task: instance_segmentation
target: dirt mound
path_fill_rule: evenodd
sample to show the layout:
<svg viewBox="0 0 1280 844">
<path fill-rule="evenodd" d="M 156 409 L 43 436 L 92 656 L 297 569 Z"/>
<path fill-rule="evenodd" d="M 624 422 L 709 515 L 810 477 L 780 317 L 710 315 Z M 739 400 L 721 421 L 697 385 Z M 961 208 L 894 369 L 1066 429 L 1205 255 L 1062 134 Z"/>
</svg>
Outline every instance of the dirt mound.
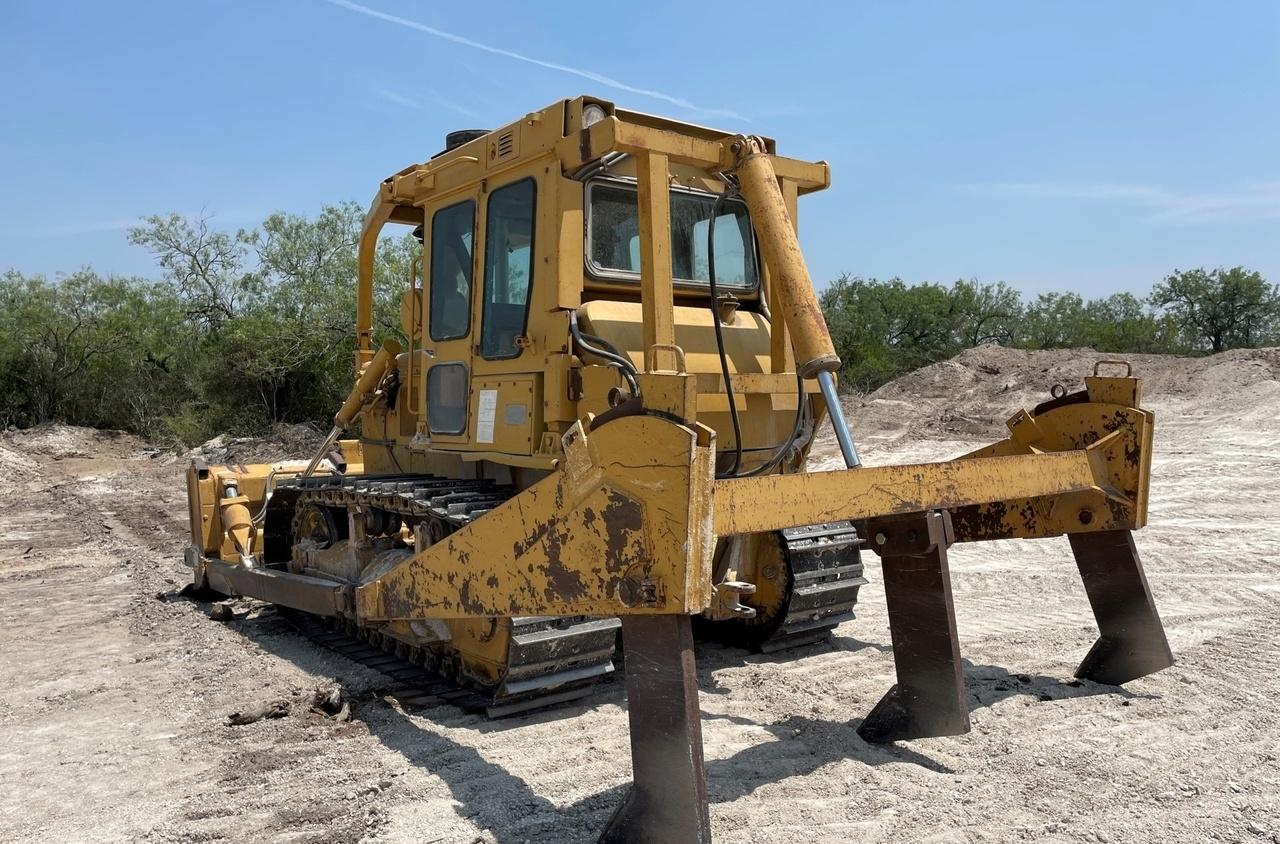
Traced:
<svg viewBox="0 0 1280 844">
<path fill-rule="evenodd" d="M 1076 391 L 1100 361 L 1123 359 L 1132 365 L 1134 374 L 1143 379 L 1144 403 L 1158 409 L 1196 405 L 1208 406 L 1231 402 L 1243 412 L 1277 405 L 1280 400 L 1280 349 L 1234 350 L 1206 357 L 1102 354 L 1091 349 L 1037 350 L 1012 349 L 992 345 L 968 350 L 947 361 L 928 366 L 890 382 L 867 396 L 846 398 L 846 409 L 856 422 L 856 436 L 889 439 L 920 434 L 996 438 L 1006 434 L 1004 420 L 1019 408 L 1030 407 L 1049 398 L 1055 384 Z M 1104 374 L 1123 371 L 1120 367 L 1103 365 Z"/>
<path fill-rule="evenodd" d="M 0 442 L 0 478 L 8 480 L 29 478 L 35 475 L 38 469 L 38 464 L 30 458 L 18 451 L 7 447 Z"/>
<path fill-rule="evenodd" d="M 270 463 L 285 459 L 301 459 L 311 457 L 323 441 L 324 433 L 309 424 L 292 424 L 278 423 L 266 436 L 233 438 L 221 435 L 187 452 L 185 457 L 202 459 L 209 463 Z"/>
<path fill-rule="evenodd" d="M 40 455 L 56 459 L 102 457 L 128 458 L 147 448 L 145 441 L 139 437 L 122 431 L 97 429 L 56 423 L 48 423 L 25 429 L 14 429 L 4 432 L 3 441 L 8 448 L 23 455 Z"/>
</svg>

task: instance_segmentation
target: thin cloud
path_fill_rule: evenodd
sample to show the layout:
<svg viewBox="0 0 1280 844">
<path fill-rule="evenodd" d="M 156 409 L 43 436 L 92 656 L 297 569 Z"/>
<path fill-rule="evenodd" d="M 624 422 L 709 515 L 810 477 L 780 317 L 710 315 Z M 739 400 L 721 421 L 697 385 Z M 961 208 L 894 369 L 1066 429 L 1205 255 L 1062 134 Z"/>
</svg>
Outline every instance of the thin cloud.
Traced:
<svg viewBox="0 0 1280 844">
<path fill-rule="evenodd" d="M 96 221 L 48 225 L 13 232 L 23 237 L 42 238 L 62 238 L 121 231 L 144 225 L 150 214 L 140 214 L 132 217 L 109 218 Z M 203 208 L 197 211 L 178 211 L 179 216 L 191 219 L 206 218 L 212 225 L 215 220 L 222 225 L 236 225 L 255 224 L 268 216 L 272 211 L 245 207 L 214 214 Z"/>
<path fill-rule="evenodd" d="M 419 109 L 423 108 L 422 104 L 407 96 L 385 89 L 376 89 L 377 95 L 390 102 L 397 105 L 410 108 Z"/>
<path fill-rule="evenodd" d="M 404 107 L 420 110 L 425 110 L 427 106 L 416 99 L 388 89 L 379 88 L 374 91 L 378 96 L 394 104 Z M 446 98 L 433 91 L 429 90 L 425 92 L 435 104 L 454 111 L 471 118 L 477 118 L 481 116 L 478 112 Z"/>
<path fill-rule="evenodd" d="M 1280 182 L 1248 184 L 1229 191 L 1196 193 L 1172 191 L 1158 186 L 1106 183 L 1011 182 L 963 186 L 969 192 L 987 195 L 1124 204 L 1148 210 L 1147 222 L 1174 225 L 1187 225 L 1221 222 L 1245 222 L 1280 218 Z"/>
<path fill-rule="evenodd" d="M 429 91 L 428 94 L 435 103 L 465 116 L 472 118 L 478 118 L 481 116 L 479 112 L 444 97 L 433 91 Z"/>
<path fill-rule="evenodd" d="M 738 119 L 745 119 L 739 114 L 728 109 L 707 108 L 696 105 L 688 100 L 659 91 L 632 86 L 597 72 L 568 66 L 531 57 L 512 51 L 486 44 L 412 20 L 380 11 L 349 0 L 325 0 L 333 5 L 374 18 L 458 44 L 493 54 L 572 75 L 615 89 L 660 100 L 685 109 L 707 115 Z"/>
</svg>

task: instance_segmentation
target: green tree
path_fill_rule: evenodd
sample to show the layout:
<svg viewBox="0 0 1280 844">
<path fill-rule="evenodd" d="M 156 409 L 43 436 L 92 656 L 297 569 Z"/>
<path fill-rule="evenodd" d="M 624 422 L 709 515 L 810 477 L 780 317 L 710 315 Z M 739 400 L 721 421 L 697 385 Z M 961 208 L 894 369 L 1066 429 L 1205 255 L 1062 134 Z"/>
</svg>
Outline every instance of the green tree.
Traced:
<svg viewBox="0 0 1280 844">
<path fill-rule="evenodd" d="M 1021 294 L 1002 281 L 994 284 L 981 283 L 976 280 L 956 281 L 950 291 L 951 311 L 957 343 L 961 349 L 989 343 L 1010 344 L 1015 336 L 1022 313 Z"/>
<path fill-rule="evenodd" d="M 948 288 L 934 284 L 908 285 L 896 278 L 886 281 L 862 278 L 845 274 L 836 279 L 820 296 L 836 348 L 842 359 L 842 376 L 847 384 L 862 390 L 872 389 L 904 372 L 949 356 L 957 350 L 953 322 L 952 305 Z"/>
<path fill-rule="evenodd" d="M 6 393 L 0 413 L 6 423 L 27 424 L 64 420 L 103 427 L 124 428 L 151 433 L 167 397 L 175 396 L 183 365 L 181 358 L 189 347 L 179 302 L 168 287 L 135 278 L 103 278 L 87 268 L 52 282 L 41 276 L 26 277 L 10 269 L 0 281 L 0 383 Z"/>
<path fill-rule="evenodd" d="M 1086 345 L 1085 334 L 1086 313 L 1084 300 L 1076 293 L 1042 293 L 1026 306 L 1018 335 L 1018 343 L 1029 348 L 1056 348 Z"/>
<path fill-rule="evenodd" d="M 132 241 L 151 250 L 199 333 L 189 396 L 175 413 L 172 424 L 175 435 L 190 442 L 219 431 L 253 433 L 273 423 L 325 420 L 350 388 L 353 370 L 356 264 L 363 214 L 355 202 L 323 207 L 315 217 L 274 212 L 257 227 L 232 233 L 213 230 L 207 218 L 193 220 L 179 215 L 149 217 L 131 232 Z M 408 236 L 382 238 L 375 256 L 375 333 L 404 340 L 400 325 L 400 297 L 407 290 L 410 266 L 420 250 L 415 240 Z"/>
<path fill-rule="evenodd" d="M 1176 270 L 1153 288 L 1150 301 L 1167 312 L 1185 332 L 1193 346 L 1216 352 L 1235 347 L 1252 347 L 1275 341 L 1280 330 L 1280 289 L 1266 282 L 1259 273 L 1238 266 L 1227 270 L 1222 268 L 1206 271 L 1202 268 L 1184 271 Z"/>
<path fill-rule="evenodd" d="M 1127 291 L 1088 302 L 1085 308 L 1079 345 L 1086 346 L 1105 352 L 1174 353 L 1186 351 L 1177 326 L 1171 318 L 1154 312 L 1147 303 Z"/>
<path fill-rule="evenodd" d="M 204 215 L 193 219 L 174 213 L 148 217 L 127 232 L 130 242 L 148 249 L 186 304 L 187 316 L 213 331 L 252 304 L 260 289 L 258 277 L 247 269 L 251 235 L 242 230 L 233 234 L 212 229 L 210 216 Z"/>
</svg>

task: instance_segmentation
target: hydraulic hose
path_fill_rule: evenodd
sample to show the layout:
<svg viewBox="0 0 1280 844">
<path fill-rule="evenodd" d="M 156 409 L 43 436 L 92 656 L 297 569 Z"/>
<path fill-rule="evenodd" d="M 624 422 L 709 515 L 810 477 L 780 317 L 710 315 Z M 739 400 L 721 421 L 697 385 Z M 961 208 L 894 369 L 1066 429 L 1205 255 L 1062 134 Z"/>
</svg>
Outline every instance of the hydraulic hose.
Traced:
<svg viewBox="0 0 1280 844">
<path fill-rule="evenodd" d="M 791 450 L 800 437 L 809 406 L 805 396 L 803 379 L 797 375 L 797 409 L 792 431 L 788 438 L 782 443 L 769 460 L 754 469 L 741 473 L 737 477 L 750 477 L 765 474 L 777 467 Z"/>
<path fill-rule="evenodd" d="M 334 425 L 302 474 L 302 478 L 309 477 L 328 452 L 337 442 L 342 433 L 349 428 L 388 370 L 395 362 L 401 350 L 399 344 L 393 340 L 387 340 L 360 373 L 350 394 L 334 418 Z"/>
<path fill-rule="evenodd" d="M 716 478 L 727 478 L 736 476 L 741 465 L 743 451 L 740 421 L 726 355 L 719 309 L 715 262 L 715 233 L 717 220 L 721 209 L 732 188 L 726 182 L 726 188 L 717 197 L 712 207 L 708 228 L 708 280 L 710 299 L 710 308 L 715 334 L 722 375 L 724 382 L 734 436 L 734 446 L 733 459 L 729 469 L 722 473 L 717 473 Z"/>
<path fill-rule="evenodd" d="M 726 189 L 718 195 L 712 208 L 708 231 L 708 280 L 712 315 L 722 376 L 724 381 L 735 442 L 733 463 L 726 472 L 717 474 L 718 478 L 758 476 L 771 471 L 778 466 L 797 440 L 803 427 L 807 405 L 802 376 L 797 375 L 797 403 L 796 416 L 791 433 L 766 462 L 746 472 L 740 472 L 743 451 L 740 420 L 728 365 L 719 313 L 714 247 L 716 223 L 724 203 L 737 190 L 731 180 L 725 179 Z"/>
<path fill-rule="evenodd" d="M 638 397 L 640 393 L 633 363 L 604 340 L 593 335 L 586 335 L 578 325 L 576 311 L 570 313 L 569 325 L 571 334 L 577 346 L 583 351 L 607 361 L 618 368 L 629 388 L 632 398 Z M 610 345 L 611 351 L 593 345 L 587 340 L 588 336 L 604 345 Z"/>
</svg>

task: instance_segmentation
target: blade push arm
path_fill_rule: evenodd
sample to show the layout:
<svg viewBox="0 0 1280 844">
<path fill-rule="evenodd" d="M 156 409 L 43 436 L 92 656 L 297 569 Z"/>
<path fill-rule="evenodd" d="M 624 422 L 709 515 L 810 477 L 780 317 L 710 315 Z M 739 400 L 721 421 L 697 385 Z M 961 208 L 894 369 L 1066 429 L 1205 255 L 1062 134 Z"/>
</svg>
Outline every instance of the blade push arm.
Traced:
<svg viewBox="0 0 1280 844">
<path fill-rule="evenodd" d="M 1126 394 L 1136 399 L 1137 378 L 1088 378 L 1088 391 L 1038 413 L 1020 411 L 1008 421 L 1011 437 L 952 461 L 946 462 L 720 480 L 715 485 L 715 533 L 722 536 L 779 529 L 793 525 L 874 518 L 946 510 L 951 513 L 956 541 L 1039 537 L 1139 528 L 1145 524 L 1152 432 L 1152 413 L 1114 401 L 1090 399 L 1117 399 Z"/>
</svg>

